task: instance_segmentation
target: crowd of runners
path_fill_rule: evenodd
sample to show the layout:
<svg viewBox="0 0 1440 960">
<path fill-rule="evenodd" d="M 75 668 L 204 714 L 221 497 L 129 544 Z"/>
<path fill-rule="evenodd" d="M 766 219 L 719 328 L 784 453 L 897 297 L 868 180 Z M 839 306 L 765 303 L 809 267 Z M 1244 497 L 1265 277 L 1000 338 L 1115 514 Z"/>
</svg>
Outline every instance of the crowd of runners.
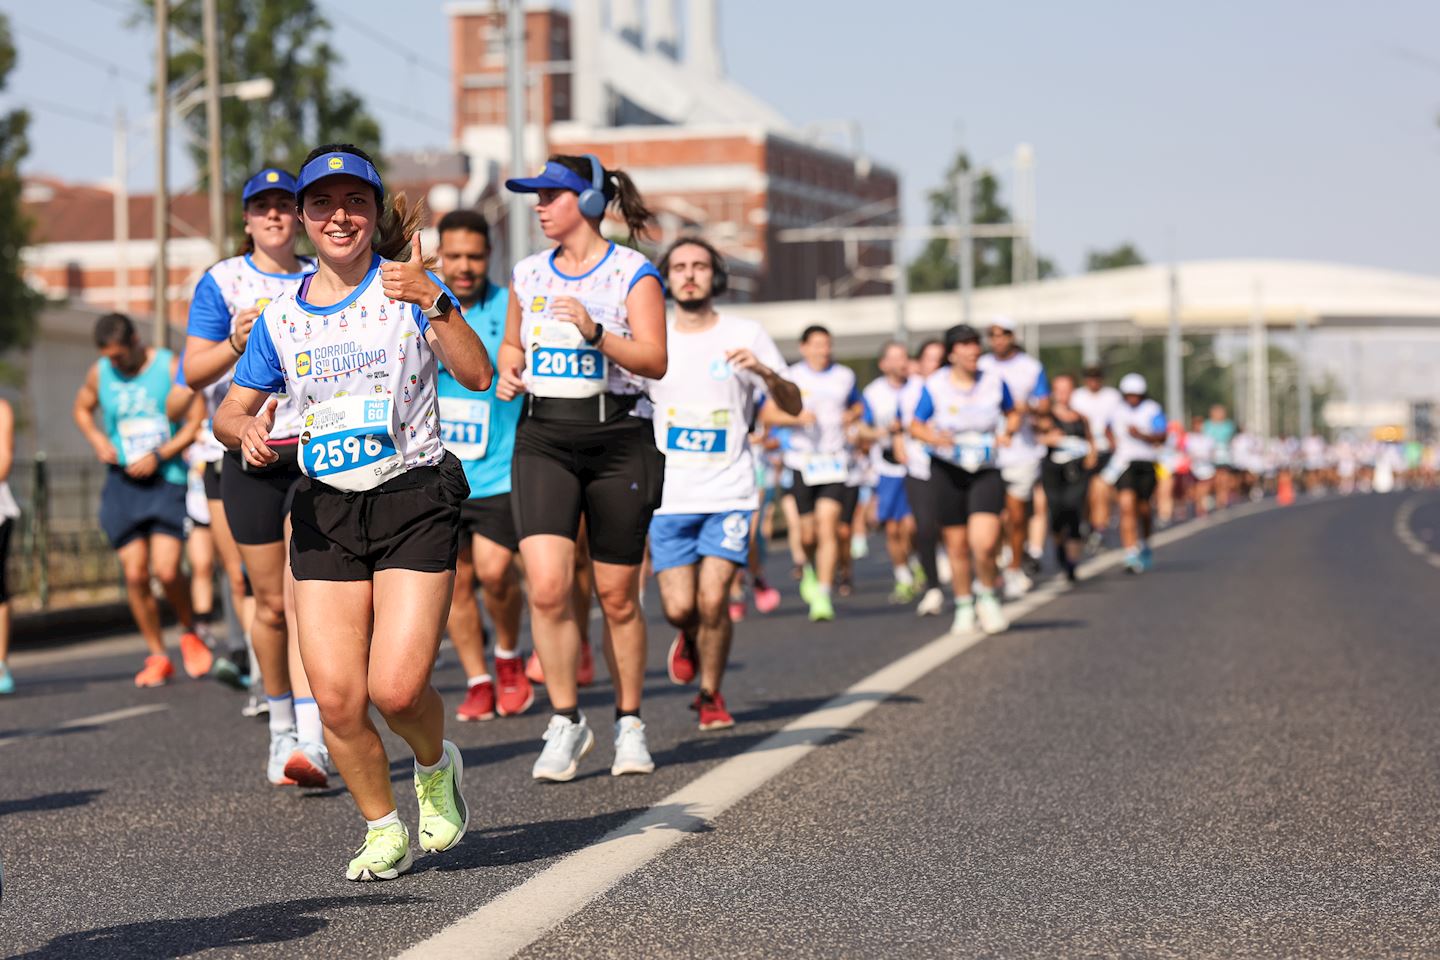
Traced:
<svg viewBox="0 0 1440 960">
<path fill-rule="evenodd" d="M 845 618 L 855 562 L 881 543 L 894 578 L 889 600 L 966 632 L 1007 630 L 1005 603 L 1027 593 L 1046 571 L 1070 578 L 1115 525 L 1129 572 L 1149 570 L 1154 527 L 1287 486 L 1345 490 L 1375 483 L 1379 456 L 1344 444 L 1265 442 L 1241 432 L 1220 406 L 1186 424 L 1169 423 L 1142 375 L 1128 371 L 1047 372 L 1003 316 L 978 329 L 961 323 L 915 349 L 891 342 L 878 355 L 879 376 L 863 388 L 820 324 L 804 330 L 791 364 L 760 325 L 717 305 L 729 281 L 723 255 L 701 236 L 681 238 L 654 260 L 601 234 L 607 214 L 640 238 L 652 216 L 628 176 L 590 156 L 553 156 L 537 176 L 508 180 L 508 190 L 533 194 L 548 248 L 511 265 L 508 284 L 494 284 L 489 224 L 474 210 L 453 210 L 438 221 L 432 271 L 421 241 L 420 212 L 388 193 L 369 156 L 349 144 L 315 148 L 297 173 L 262 168 L 243 187 L 244 251 L 209 268 L 194 292 L 183 353 L 143 345 L 129 317 L 107 314 L 94 330 L 99 356 L 76 395 L 75 422 L 108 469 L 99 521 L 118 553 L 134 618 L 150 650 L 134 683 L 158 687 L 174 677 L 152 578 L 180 622 L 180 666 L 188 676 L 252 690 L 246 713 L 269 721 L 255 743 L 256 773 L 277 786 L 323 787 L 338 772 L 366 822 L 365 840 L 345 870 L 349 880 L 392 879 L 411 867 L 411 832 L 398 816 L 388 761 L 370 709 L 413 751 L 420 848 L 439 852 L 458 844 L 469 822 L 461 757 L 445 725 L 527 714 L 543 689 L 550 717 L 532 769 L 535 780 L 571 781 L 597 739 L 577 692 L 596 681 L 596 645 L 614 689 L 612 775 L 654 771 L 641 714 L 647 643 L 641 586 L 652 573 L 669 625 L 668 676 L 696 689 L 692 707 L 702 731 L 734 726 L 722 691 L 735 623 L 776 610 L 786 589 L 798 592 L 813 623 Z M 463 701 L 445 705 L 430 678 L 446 635 L 468 679 Z M 241 628 L 223 647 L 211 630 L 217 580 Z M 782 521 L 789 557 L 767 550 Z M 14 688 L 0 649 L 0 693 Z M 521 649 L 524 612 L 533 649 Z"/>
</svg>

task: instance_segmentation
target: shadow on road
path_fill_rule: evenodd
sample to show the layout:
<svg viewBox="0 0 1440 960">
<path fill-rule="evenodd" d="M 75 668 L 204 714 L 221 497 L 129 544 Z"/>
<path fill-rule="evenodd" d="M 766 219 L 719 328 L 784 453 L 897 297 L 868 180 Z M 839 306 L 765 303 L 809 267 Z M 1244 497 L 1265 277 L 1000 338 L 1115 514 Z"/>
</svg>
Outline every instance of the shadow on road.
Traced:
<svg viewBox="0 0 1440 960">
<path fill-rule="evenodd" d="M 418 898 L 397 896 L 355 896 L 310 898 L 242 908 L 220 916 L 150 920 L 61 935 L 42 947 L 19 956 L 16 960 L 114 960 L 124 958 L 183 957 L 216 948 L 251 946 L 286 942 L 309 936 L 330 925 L 325 915 L 341 909 L 405 905 L 426 902 Z"/>
<path fill-rule="evenodd" d="M 448 872 L 502 866 L 539 861 L 566 855 L 594 843 L 599 838 L 646 811 L 646 808 L 635 807 L 576 818 L 516 824 L 481 829 L 469 828 L 462 844 L 434 866 L 435 871 Z"/>
<path fill-rule="evenodd" d="M 1076 619 L 1063 619 L 1037 620 L 1023 619 L 1012 625 L 1008 632 L 1013 634 L 1047 632 L 1061 630 L 1083 629 L 1088 626 L 1088 621 Z"/>
<path fill-rule="evenodd" d="M 84 806 L 92 802 L 106 791 L 102 789 L 88 789 L 84 790 L 49 794 L 18 800 L 0 801 L 0 817 L 18 813 L 55 810 Z"/>
</svg>

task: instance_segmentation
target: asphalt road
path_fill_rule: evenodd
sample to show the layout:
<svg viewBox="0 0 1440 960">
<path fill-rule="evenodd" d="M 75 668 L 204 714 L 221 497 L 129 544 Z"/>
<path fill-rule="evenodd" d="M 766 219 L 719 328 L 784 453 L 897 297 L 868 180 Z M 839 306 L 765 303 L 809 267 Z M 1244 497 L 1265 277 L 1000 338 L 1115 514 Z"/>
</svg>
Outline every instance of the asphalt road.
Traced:
<svg viewBox="0 0 1440 960">
<path fill-rule="evenodd" d="M 1168 545 L 1144 578 L 1108 572 L 1032 612 L 1008 635 L 983 641 L 933 670 L 546 932 L 521 953 L 524 957 L 945 956 L 1440 956 L 1440 775 L 1430 745 L 1440 739 L 1440 648 L 1433 642 L 1437 570 L 1395 536 L 1399 508 L 1416 540 L 1440 544 L 1440 493 L 1334 499 L 1244 517 Z M 740 724 L 732 732 L 698 733 L 687 705 L 693 693 L 669 685 L 662 666 L 668 632 L 655 628 L 645 714 L 658 767 L 653 777 L 610 778 L 606 735 L 573 784 L 537 786 L 528 776 L 547 714 L 451 727 L 465 757 L 473 826 L 463 845 L 389 884 L 346 884 L 342 868 L 363 829 L 344 791 L 302 792 L 263 783 L 265 725 L 240 718 L 238 695 L 188 680 L 156 692 L 132 688 L 137 656 L 120 640 L 15 657 L 22 693 L 0 703 L 0 847 L 5 867 L 0 954 L 36 958 L 206 956 L 389 956 L 411 947 L 562 861 L 905 653 L 922 648 L 949 624 L 885 605 L 884 568 L 872 560 L 837 624 L 812 628 L 792 595 L 778 613 L 741 624 L 726 694 Z M 609 691 L 602 680 L 583 703 L 599 731 L 609 726 Z M 394 763 L 402 817 L 414 821 L 408 757 Z M 440 689 L 455 703 L 464 681 L 454 665 L 439 672 Z"/>
</svg>

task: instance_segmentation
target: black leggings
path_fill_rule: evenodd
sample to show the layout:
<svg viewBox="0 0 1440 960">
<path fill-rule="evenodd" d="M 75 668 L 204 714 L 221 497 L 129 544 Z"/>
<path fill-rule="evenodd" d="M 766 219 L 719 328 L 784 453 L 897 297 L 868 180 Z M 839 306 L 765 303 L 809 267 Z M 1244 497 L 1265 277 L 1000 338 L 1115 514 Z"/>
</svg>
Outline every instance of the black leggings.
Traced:
<svg viewBox="0 0 1440 960">
<path fill-rule="evenodd" d="M 927 581 L 932 586 L 940 586 L 936 559 L 940 536 L 939 516 L 932 482 L 907 475 L 905 479 L 905 490 L 915 522 L 914 548 Z"/>
<path fill-rule="evenodd" d="M 1082 537 L 1082 522 L 1086 516 L 1090 474 L 1078 460 L 1063 464 L 1056 464 L 1047 458 L 1041 464 L 1041 479 L 1048 506 L 1050 530 L 1058 542 Z"/>
</svg>

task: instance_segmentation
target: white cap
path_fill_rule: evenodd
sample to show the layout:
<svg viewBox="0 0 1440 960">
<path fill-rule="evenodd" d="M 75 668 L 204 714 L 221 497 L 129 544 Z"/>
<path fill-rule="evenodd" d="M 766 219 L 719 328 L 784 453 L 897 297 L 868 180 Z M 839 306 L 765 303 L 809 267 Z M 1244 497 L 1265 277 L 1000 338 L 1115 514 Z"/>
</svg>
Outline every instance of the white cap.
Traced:
<svg viewBox="0 0 1440 960">
<path fill-rule="evenodd" d="M 1128 373 L 1119 381 L 1119 392 L 1123 395 L 1133 395 L 1142 396 L 1148 393 L 1147 383 L 1143 375 L 1136 373 Z"/>
<path fill-rule="evenodd" d="M 996 315 L 990 322 L 990 327 L 996 327 L 1014 334 L 1016 327 L 1015 321 L 1010 317 L 1003 315 Z"/>
</svg>

